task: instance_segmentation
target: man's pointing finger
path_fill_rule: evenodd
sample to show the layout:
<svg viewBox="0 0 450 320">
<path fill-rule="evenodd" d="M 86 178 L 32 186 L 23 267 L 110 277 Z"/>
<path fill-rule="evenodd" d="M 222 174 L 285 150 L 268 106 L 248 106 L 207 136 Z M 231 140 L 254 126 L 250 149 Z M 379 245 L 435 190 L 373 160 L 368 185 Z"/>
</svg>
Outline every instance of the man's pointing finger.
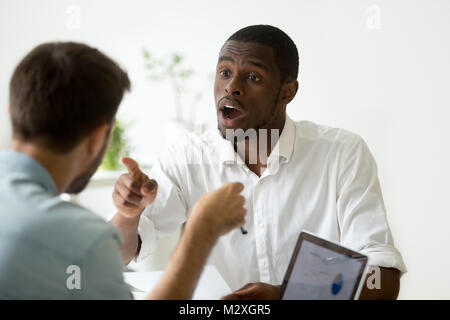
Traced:
<svg viewBox="0 0 450 320">
<path fill-rule="evenodd" d="M 121 161 L 127 168 L 132 178 L 140 182 L 140 183 L 144 183 L 145 181 L 145 177 L 146 177 L 139 168 L 138 164 L 137 163 L 134 159 L 127 157 L 123 157 L 122 156 Z"/>
</svg>

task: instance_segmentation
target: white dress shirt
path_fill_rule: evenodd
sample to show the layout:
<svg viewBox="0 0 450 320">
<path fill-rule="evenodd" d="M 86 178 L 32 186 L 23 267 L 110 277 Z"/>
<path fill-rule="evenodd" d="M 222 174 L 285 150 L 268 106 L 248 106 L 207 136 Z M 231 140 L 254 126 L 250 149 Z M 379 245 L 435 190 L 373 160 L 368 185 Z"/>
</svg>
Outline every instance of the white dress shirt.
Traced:
<svg viewBox="0 0 450 320">
<path fill-rule="evenodd" d="M 347 131 L 315 124 L 307 121 L 295 122 L 287 117 L 282 133 L 274 150 L 269 157 L 267 167 L 261 177 L 252 172 L 235 152 L 231 143 L 221 137 L 218 129 L 199 135 L 189 134 L 166 150 L 154 165 L 149 175 L 158 182 L 158 192 L 155 201 L 145 209 L 141 217 L 138 232 L 143 243 L 137 261 L 146 257 L 154 251 L 158 237 L 163 234 L 175 232 L 182 223 L 186 221 L 191 208 L 203 193 L 212 191 L 229 182 L 241 182 L 244 186 L 245 207 L 247 211 L 245 227 L 249 233 L 244 236 L 238 228 L 219 239 L 207 262 L 217 268 L 233 291 L 250 282 L 262 282 L 278 285 L 282 282 L 301 229 L 305 230 L 369 256 L 369 265 L 396 268 L 402 272 L 407 272 L 401 256 L 395 247 L 388 224 L 377 172 L 377 166 L 368 148 L 362 138 Z"/>
</svg>

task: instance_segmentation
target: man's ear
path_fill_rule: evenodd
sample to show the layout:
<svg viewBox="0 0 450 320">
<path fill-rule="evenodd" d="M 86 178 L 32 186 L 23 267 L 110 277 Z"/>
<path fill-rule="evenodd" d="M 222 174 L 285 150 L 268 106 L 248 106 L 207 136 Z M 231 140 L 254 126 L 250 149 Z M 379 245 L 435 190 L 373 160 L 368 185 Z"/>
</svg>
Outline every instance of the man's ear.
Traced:
<svg viewBox="0 0 450 320">
<path fill-rule="evenodd" d="M 280 97 L 281 102 L 286 105 L 292 101 L 296 94 L 298 90 L 298 81 L 296 80 L 288 80 L 283 83 L 281 90 Z"/>
<path fill-rule="evenodd" d="M 97 156 L 103 146 L 105 139 L 109 139 L 109 134 L 111 126 L 111 124 L 102 124 L 94 129 L 89 135 L 87 138 L 88 138 L 87 145 L 88 150 L 87 150 L 90 155 Z"/>
</svg>

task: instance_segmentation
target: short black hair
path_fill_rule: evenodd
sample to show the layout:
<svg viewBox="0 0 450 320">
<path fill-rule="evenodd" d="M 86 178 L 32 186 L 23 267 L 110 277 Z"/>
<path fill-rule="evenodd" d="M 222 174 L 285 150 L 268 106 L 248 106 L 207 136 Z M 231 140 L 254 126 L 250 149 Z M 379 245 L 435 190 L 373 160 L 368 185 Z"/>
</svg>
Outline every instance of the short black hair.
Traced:
<svg viewBox="0 0 450 320">
<path fill-rule="evenodd" d="M 287 80 L 296 80 L 298 76 L 299 64 L 299 56 L 297 48 L 292 39 L 284 32 L 278 28 L 268 25 L 252 25 L 241 29 L 236 32 L 227 39 L 227 42 L 231 40 L 245 42 L 252 42 L 267 46 L 272 48 L 274 53 L 275 59 L 280 72 L 281 83 Z"/>
<path fill-rule="evenodd" d="M 112 60 L 96 49 L 82 43 L 68 42 L 53 42 L 39 45 L 24 57 L 14 70 L 10 83 L 9 94 L 13 137 L 29 142 L 37 141 L 46 149 L 59 153 L 65 153 L 71 150 L 87 135 L 99 125 L 112 123 L 125 91 L 130 90 L 130 81 L 126 73 Z"/>
</svg>

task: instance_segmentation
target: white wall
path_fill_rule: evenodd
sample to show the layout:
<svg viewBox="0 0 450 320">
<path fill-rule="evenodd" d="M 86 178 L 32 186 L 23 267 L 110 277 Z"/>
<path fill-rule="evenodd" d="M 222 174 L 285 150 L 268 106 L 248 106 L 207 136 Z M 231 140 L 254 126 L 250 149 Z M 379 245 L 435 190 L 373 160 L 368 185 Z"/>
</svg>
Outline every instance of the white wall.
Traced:
<svg viewBox="0 0 450 320">
<path fill-rule="evenodd" d="M 119 61 L 129 72 L 134 87 L 121 106 L 120 115 L 134 124 L 129 132 L 136 147 L 134 154 L 140 162 L 149 162 L 163 149 L 164 141 L 160 136 L 172 115 L 170 91 L 164 86 L 147 82 L 140 49 L 145 46 L 159 55 L 178 50 L 187 57 L 190 65 L 201 74 L 213 73 L 219 49 L 229 34 L 244 26 L 259 23 L 273 24 L 287 32 L 298 45 L 300 52 L 300 92 L 287 111 L 295 120 L 306 119 L 355 131 L 364 137 L 377 160 L 389 219 L 396 243 L 403 255 L 409 271 L 403 278 L 400 299 L 450 298 L 450 255 L 447 247 L 450 242 L 450 205 L 448 200 L 450 193 L 450 142 L 450 0 L 367 1 L 363 0 L 257 1 L 124 1 L 48 1 L 0 0 L 0 105 L 0 146 L 7 145 L 9 131 L 6 110 L 8 81 L 14 66 L 25 53 L 38 43 L 54 40 L 78 40 L 96 46 Z M 196 116 L 215 126 L 211 87 Z M 67 28 L 71 16 L 67 11 L 71 4 L 80 8 L 80 29 Z"/>
</svg>

